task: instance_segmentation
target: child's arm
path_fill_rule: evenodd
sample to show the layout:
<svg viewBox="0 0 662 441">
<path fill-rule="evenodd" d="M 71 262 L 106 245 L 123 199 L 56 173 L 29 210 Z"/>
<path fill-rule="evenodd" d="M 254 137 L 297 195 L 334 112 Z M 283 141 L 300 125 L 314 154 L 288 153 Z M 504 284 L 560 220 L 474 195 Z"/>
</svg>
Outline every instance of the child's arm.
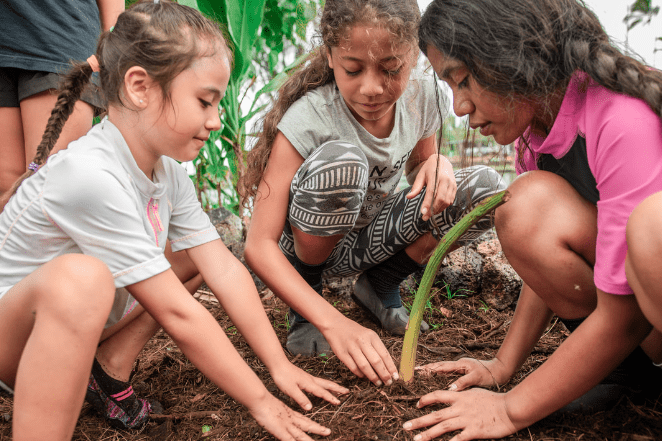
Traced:
<svg viewBox="0 0 662 441">
<path fill-rule="evenodd" d="M 421 440 L 428 440 L 450 431 L 463 430 L 462 436 L 464 440 L 500 437 L 510 434 L 539 420 L 584 394 L 596 385 L 633 351 L 650 331 L 651 327 L 644 317 L 633 295 L 612 295 L 597 289 L 598 299 L 597 308 L 560 346 L 544 364 L 505 395 L 477 389 L 459 392 L 437 391 L 422 397 L 417 407 L 442 402 L 452 406 L 406 423 L 405 428 L 409 430 L 437 424 L 422 434 Z"/>
<path fill-rule="evenodd" d="M 415 197 L 426 187 L 426 192 L 421 209 L 422 220 L 427 220 L 434 214 L 441 212 L 454 201 L 457 188 L 452 165 L 446 158 L 438 154 L 436 147 L 436 135 L 433 135 L 418 142 L 406 163 L 405 170 L 408 182 L 412 185 L 411 191 L 407 196 L 408 200 Z M 436 196 L 432 189 L 436 189 Z"/>
<path fill-rule="evenodd" d="M 331 381 L 315 377 L 293 365 L 287 358 L 264 310 L 253 281 L 248 271 L 232 254 L 219 239 L 187 250 L 188 254 L 234 324 L 259 358 L 263 361 L 280 389 L 295 400 L 304 410 L 312 409 L 312 403 L 302 391 L 307 391 L 334 404 L 339 404 L 339 400 L 331 393 L 340 394 L 349 393 L 347 389 Z"/>
<path fill-rule="evenodd" d="M 287 215 L 290 182 L 304 160 L 283 134 L 279 132 L 275 140 L 266 171 L 259 187 L 245 249 L 245 259 L 252 269 L 269 288 L 286 303 L 300 313 L 323 333 L 337 356 L 353 373 L 360 377 L 366 377 L 374 383 L 389 382 L 397 373 L 397 369 L 390 355 L 376 333 L 347 318 L 314 291 L 289 262 L 277 245 L 283 231 Z"/>
<path fill-rule="evenodd" d="M 125 9 L 125 4 L 124 0 L 97 0 L 97 4 L 99 11 L 100 22 L 102 31 L 106 31 L 114 26 L 118 17 Z"/>
<path fill-rule="evenodd" d="M 464 375 L 450 385 L 449 390 L 461 391 L 471 386 L 479 386 L 488 387 L 506 384 L 521 367 L 549 323 L 552 313 L 539 296 L 527 285 L 523 284 L 511 325 L 508 331 L 503 343 L 495 357 L 491 360 L 478 360 L 470 358 L 463 358 L 457 361 L 443 361 L 415 368 L 426 373 L 460 373 Z"/>
<path fill-rule="evenodd" d="M 201 372 L 232 397 L 247 408 L 259 424 L 279 439 L 302 439 L 312 441 L 303 431 L 327 436 L 331 431 L 289 408 L 270 394 L 257 376 L 244 361 L 234 348 L 222 329 L 207 310 L 193 298 L 179 281 L 171 269 L 145 280 L 126 287 L 128 290 L 164 329 L 187 357 Z"/>
</svg>

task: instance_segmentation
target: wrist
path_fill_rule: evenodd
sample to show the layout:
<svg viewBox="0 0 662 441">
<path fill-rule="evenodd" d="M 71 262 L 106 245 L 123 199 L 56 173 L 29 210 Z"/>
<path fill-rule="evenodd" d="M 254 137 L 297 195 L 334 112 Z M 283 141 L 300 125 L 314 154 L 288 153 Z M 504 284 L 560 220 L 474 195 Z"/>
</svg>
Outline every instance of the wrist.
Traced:
<svg viewBox="0 0 662 441">
<path fill-rule="evenodd" d="M 266 406 L 269 401 L 276 398 L 265 388 L 256 393 L 258 394 L 247 401 L 240 403 L 245 406 L 250 413 L 254 416 L 256 412 L 262 411 Z"/>
<path fill-rule="evenodd" d="M 494 357 L 490 362 L 488 369 L 491 373 L 497 385 L 503 385 L 509 382 L 514 374 L 515 370 L 513 367 L 510 367 L 497 357 Z"/>
</svg>

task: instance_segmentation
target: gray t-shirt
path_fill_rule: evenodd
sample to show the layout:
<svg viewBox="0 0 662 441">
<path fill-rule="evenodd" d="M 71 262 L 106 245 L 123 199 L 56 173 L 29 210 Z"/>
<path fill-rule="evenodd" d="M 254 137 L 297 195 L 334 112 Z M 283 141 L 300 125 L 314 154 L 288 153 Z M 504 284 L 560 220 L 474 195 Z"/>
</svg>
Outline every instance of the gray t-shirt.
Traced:
<svg viewBox="0 0 662 441">
<path fill-rule="evenodd" d="M 421 140 L 433 135 L 441 126 L 437 103 L 444 112 L 445 105 L 436 102 L 435 86 L 431 78 L 411 79 L 405 91 L 396 103 L 394 128 L 388 138 L 378 138 L 369 133 L 354 117 L 344 101 L 334 82 L 317 88 L 309 92 L 294 103 L 287 111 L 278 125 L 279 129 L 305 159 L 318 147 L 329 141 L 338 140 L 350 143 L 359 147 L 366 155 L 369 167 L 369 183 L 367 193 L 354 229 L 367 226 L 379 212 L 387 200 L 393 195 L 403 173 L 405 164 L 416 144 Z"/>
</svg>

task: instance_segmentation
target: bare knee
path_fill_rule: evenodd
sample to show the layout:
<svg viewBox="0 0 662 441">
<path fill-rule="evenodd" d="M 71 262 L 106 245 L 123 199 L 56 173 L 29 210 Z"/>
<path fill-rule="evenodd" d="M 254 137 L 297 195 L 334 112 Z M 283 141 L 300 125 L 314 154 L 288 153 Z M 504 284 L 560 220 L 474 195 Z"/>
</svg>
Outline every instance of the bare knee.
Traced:
<svg viewBox="0 0 662 441">
<path fill-rule="evenodd" d="M 643 259 L 643 263 L 651 263 L 647 259 L 657 257 L 662 249 L 662 217 L 660 214 L 660 208 L 662 208 L 662 192 L 660 192 L 648 197 L 633 210 L 628 220 L 626 231 L 626 238 L 628 246 L 628 257 L 631 263 L 637 263 Z"/>
<path fill-rule="evenodd" d="M 58 257 L 42 267 L 36 291 L 36 309 L 43 314 L 51 316 L 73 327 L 82 328 L 103 326 L 108 316 L 114 299 L 115 289 L 113 278 L 107 266 L 97 258 L 80 254 L 69 254 Z"/>
<path fill-rule="evenodd" d="M 584 256 L 589 261 L 594 260 L 595 240 L 597 233 L 597 211 L 595 206 L 578 194 L 566 180 L 549 172 L 541 171 L 532 171 L 519 176 L 508 189 L 512 196 L 508 202 L 497 208 L 495 215 L 495 227 L 505 253 L 535 251 L 550 252 L 548 247 L 561 244 Z"/>
<path fill-rule="evenodd" d="M 628 248 L 625 267 L 629 285 L 633 289 L 638 302 L 643 312 L 656 328 L 662 330 L 662 309 L 660 305 L 662 300 L 662 291 L 659 287 L 662 282 L 662 262 L 659 257 L 662 253 L 662 216 L 659 211 L 662 203 L 662 193 L 657 193 L 645 199 L 632 213 L 627 223 L 626 236 Z"/>
</svg>

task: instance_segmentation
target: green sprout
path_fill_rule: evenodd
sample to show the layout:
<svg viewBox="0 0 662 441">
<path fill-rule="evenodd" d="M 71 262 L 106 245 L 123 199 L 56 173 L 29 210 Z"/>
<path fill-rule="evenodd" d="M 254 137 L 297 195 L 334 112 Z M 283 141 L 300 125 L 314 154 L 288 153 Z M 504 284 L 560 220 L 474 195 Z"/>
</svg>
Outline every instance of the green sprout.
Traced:
<svg viewBox="0 0 662 441">
<path fill-rule="evenodd" d="M 417 345 L 424 309 L 430 298 L 430 291 L 436 274 L 443 260 L 450 250 L 451 246 L 473 225 L 481 218 L 491 212 L 510 198 L 509 191 L 505 190 L 483 200 L 469 213 L 447 232 L 440 241 L 427 265 L 413 303 L 412 310 L 403 343 L 403 349 L 400 366 L 400 376 L 406 382 L 412 381 L 413 377 Z"/>
</svg>

